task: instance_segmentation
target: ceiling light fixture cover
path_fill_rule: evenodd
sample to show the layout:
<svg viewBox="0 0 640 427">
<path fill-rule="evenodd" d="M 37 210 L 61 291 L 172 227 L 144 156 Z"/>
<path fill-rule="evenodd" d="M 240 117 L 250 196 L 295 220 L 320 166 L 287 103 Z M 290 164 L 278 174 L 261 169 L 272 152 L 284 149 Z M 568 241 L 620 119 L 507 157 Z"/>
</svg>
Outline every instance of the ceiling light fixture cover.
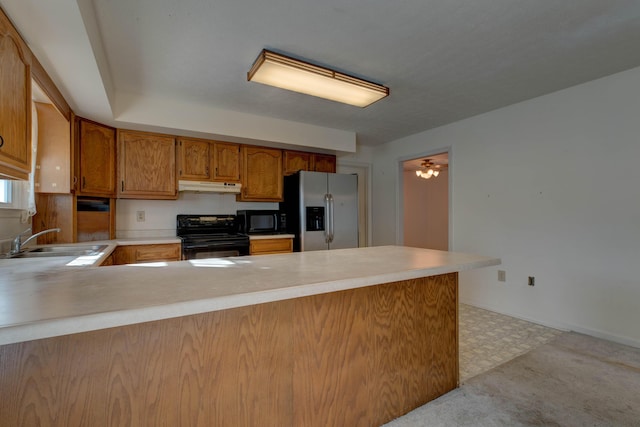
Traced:
<svg viewBox="0 0 640 427">
<path fill-rule="evenodd" d="M 263 50 L 254 63 L 247 75 L 247 80 L 327 99 L 360 107 L 365 107 L 389 95 L 389 88 L 328 69 L 266 50 Z"/>
</svg>

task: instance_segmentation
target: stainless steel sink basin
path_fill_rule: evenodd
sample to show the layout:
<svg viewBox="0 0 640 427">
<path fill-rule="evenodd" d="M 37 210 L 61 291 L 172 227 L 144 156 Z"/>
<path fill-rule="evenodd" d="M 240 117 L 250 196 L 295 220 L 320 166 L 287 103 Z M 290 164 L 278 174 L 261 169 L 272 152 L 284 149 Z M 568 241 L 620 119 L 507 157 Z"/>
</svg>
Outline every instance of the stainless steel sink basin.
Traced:
<svg viewBox="0 0 640 427">
<path fill-rule="evenodd" d="M 45 246 L 33 248 L 28 248 L 18 254 L 10 256 L 10 258 L 21 258 L 44 257 L 67 256 L 85 256 L 98 255 L 106 249 L 108 245 L 65 245 L 57 246 L 52 245 L 48 246 Z"/>
</svg>

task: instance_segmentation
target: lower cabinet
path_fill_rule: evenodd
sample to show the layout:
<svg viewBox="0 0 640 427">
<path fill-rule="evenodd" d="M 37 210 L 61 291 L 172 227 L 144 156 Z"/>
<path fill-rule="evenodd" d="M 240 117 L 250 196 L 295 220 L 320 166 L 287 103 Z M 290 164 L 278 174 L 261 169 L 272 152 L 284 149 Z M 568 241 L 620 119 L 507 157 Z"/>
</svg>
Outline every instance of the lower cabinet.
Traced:
<svg viewBox="0 0 640 427">
<path fill-rule="evenodd" d="M 287 253 L 292 252 L 293 247 L 292 238 L 275 238 L 273 239 L 262 239 L 250 240 L 250 254 L 253 255 L 271 254 L 280 253 Z"/>
<path fill-rule="evenodd" d="M 179 261 L 181 257 L 181 248 L 179 243 L 172 244 L 156 244 L 119 246 L 114 250 L 112 264 L 117 265 L 149 262 L 172 261 Z"/>
</svg>

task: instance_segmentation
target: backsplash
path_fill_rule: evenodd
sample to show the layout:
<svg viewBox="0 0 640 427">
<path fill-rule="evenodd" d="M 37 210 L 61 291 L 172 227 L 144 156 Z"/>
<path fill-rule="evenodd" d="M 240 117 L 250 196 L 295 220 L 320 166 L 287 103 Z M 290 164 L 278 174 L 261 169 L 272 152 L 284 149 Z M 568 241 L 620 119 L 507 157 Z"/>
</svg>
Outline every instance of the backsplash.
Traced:
<svg viewBox="0 0 640 427">
<path fill-rule="evenodd" d="M 181 214 L 235 214 L 238 209 L 279 209 L 278 203 L 251 202 L 236 202 L 234 194 L 200 193 L 187 193 L 179 193 L 179 200 L 144 200 L 118 199 L 116 203 L 116 238 L 174 237 L 176 233 L 176 215 Z M 138 212 L 143 212 L 144 221 L 138 221 Z"/>
</svg>

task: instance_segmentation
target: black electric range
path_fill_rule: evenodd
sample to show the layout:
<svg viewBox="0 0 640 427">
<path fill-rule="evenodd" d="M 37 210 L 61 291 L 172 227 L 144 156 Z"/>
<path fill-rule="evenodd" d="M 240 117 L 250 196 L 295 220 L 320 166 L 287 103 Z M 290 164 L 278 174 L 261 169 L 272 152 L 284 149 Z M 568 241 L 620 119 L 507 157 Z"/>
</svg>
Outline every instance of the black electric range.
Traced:
<svg viewBox="0 0 640 427">
<path fill-rule="evenodd" d="M 177 235 L 182 241 L 182 260 L 249 255 L 249 236 L 238 232 L 238 222 L 235 215 L 177 215 Z"/>
</svg>

